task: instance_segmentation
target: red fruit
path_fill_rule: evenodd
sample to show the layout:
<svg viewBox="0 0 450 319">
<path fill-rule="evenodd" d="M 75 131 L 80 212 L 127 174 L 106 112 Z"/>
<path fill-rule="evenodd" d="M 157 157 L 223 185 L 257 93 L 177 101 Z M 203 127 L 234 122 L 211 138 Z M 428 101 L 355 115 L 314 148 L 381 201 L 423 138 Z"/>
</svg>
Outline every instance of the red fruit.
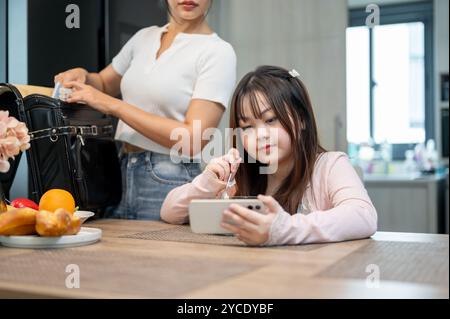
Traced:
<svg viewBox="0 0 450 319">
<path fill-rule="evenodd" d="M 37 204 L 31 200 L 24 198 L 20 198 L 16 199 L 11 202 L 11 206 L 15 207 L 16 208 L 22 208 L 26 207 L 31 208 L 35 210 L 39 210 L 39 208 L 38 204 Z"/>
</svg>

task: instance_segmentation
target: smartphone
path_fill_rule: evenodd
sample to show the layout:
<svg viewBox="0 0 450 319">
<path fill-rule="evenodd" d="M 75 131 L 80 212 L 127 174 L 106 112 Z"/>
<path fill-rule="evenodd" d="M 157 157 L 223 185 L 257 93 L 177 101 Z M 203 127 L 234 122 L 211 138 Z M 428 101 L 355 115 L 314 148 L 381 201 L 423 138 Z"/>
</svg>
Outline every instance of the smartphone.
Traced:
<svg viewBox="0 0 450 319">
<path fill-rule="evenodd" d="M 263 214 L 265 213 L 265 208 L 263 203 L 255 197 L 233 197 L 228 199 L 192 200 L 189 206 L 189 215 L 190 225 L 192 232 L 202 234 L 219 234 L 228 235 L 233 234 L 220 226 L 223 218 L 223 212 L 232 204 L 237 204 L 254 211 Z"/>
</svg>

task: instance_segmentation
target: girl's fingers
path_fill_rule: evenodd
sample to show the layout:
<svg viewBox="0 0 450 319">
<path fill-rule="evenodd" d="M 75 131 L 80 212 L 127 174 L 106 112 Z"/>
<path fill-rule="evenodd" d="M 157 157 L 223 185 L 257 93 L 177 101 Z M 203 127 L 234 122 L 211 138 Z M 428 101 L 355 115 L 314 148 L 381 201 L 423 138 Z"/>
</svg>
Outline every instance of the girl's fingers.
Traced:
<svg viewBox="0 0 450 319">
<path fill-rule="evenodd" d="M 215 159 L 211 160 L 207 167 L 208 168 L 214 173 L 218 176 L 218 177 L 222 182 L 225 178 L 226 174 L 226 165 L 221 165 L 219 157 Z"/>
<path fill-rule="evenodd" d="M 222 157 L 223 161 L 228 162 L 226 163 L 232 164 L 234 162 L 234 158 L 231 156 L 229 155 L 231 154 L 227 154 Z"/>
<path fill-rule="evenodd" d="M 239 152 L 236 148 L 232 148 L 232 150 L 231 148 L 227 154 L 228 155 L 230 155 L 230 157 L 235 159 L 236 160 L 241 157 L 240 156 Z"/>
<path fill-rule="evenodd" d="M 258 195 L 257 199 L 261 200 L 271 213 L 278 213 L 281 208 L 281 207 L 277 201 L 272 197 L 270 196 Z"/>
<path fill-rule="evenodd" d="M 239 227 L 237 228 L 243 229 L 247 231 L 252 232 L 257 230 L 257 226 L 245 220 L 233 212 L 228 209 L 224 211 L 223 215 L 223 219 L 224 221 L 231 220 L 235 226 Z"/>
<path fill-rule="evenodd" d="M 237 170 L 242 160 L 240 157 L 236 158 L 232 155 L 230 154 L 228 154 L 223 157 L 223 159 L 226 163 L 227 162 L 230 167 L 231 173 L 233 173 L 234 174 Z"/>
<path fill-rule="evenodd" d="M 221 227 L 231 232 L 236 235 L 250 237 L 250 233 L 246 230 L 242 228 L 235 225 L 230 224 L 227 222 L 223 220 L 221 223 Z"/>
<path fill-rule="evenodd" d="M 240 157 L 234 165 L 233 163 L 233 170 L 232 168 L 233 173 L 236 173 L 242 161 L 242 160 Z"/>
<path fill-rule="evenodd" d="M 224 161 L 219 161 L 218 163 L 222 168 L 224 172 L 224 175 L 222 180 L 226 181 L 228 179 L 230 172 L 230 167 L 228 163 Z"/>
<path fill-rule="evenodd" d="M 237 234 L 238 233 L 240 229 L 237 227 L 228 223 L 229 222 L 223 221 L 222 221 L 220 225 L 221 225 L 221 227 L 233 233 L 233 234 Z"/>
<path fill-rule="evenodd" d="M 238 228 L 232 225 L 226 223 L 222 223 L 221 226 L 223 228 L 233 233 L 237 239 L 249 245 L 254 245 L 254 241 L 252 238 L 252 234 L 251 234 L 244 230 Z"/>
<path fill-rule="evenodd" d="M 219 179 L 222 180 L 223 180 L 225 176 L 225 172 L 222 166 L 218 164 L 213 164 L 211 167 L 211 168 L 216 175 L 218 175 Z"/>
<path fill-rule="evenodd" d="M 236 204 L 232 204 L 229 208 L 230 211 L 235 214 L 241 219 L 253 225 L 260 225 L 262 222 L 263 224 L 264 216 L 259 213 L 255 212 L 240 205 Z"/>
<path fill-rule="evenodd" d="M 241 241 L 250 246 L 256 245 L 255 244 L 255 243 L 251 236 L 248 236 L 244 234 L 237 234 L 236 237 L 237 238 Z"/>
<path fill-rule="evenodd" d="M 226 161 L 231 164 L 232 164 L 238 161 L 241 157 L 240 158 L 239 154 L 235 155 L 231 153 L 229 153 L 225 155 L 224 154 L 223 159 Z"/>
<path fill-rule="evenodd" d="M 257 245 L 257 244 L 253 238 L 253 236 L 252 232 L 250 232 L 244 229 L 229 224 L 225 222 L 221 222 L 221 227 L 231 232 L 235 235 L 236 238 L 245 243 L 248 245 Z"/>
<path fill-rule="evenodd" d="M 236 160 L 232 163 L 230 165 L 230 169 L 232 174 L 235 174 L 237 171 L 239 167 L 242 160 L 243 159 L 239 159 L 237 160 Z"/>
<path fill-rule="evenodd" d="M 239 158 L 237 160 L 228 154 L 227 154 L 223 156 L 212 160 L 209 165 L 211 170 L 218 175 L 219 175 L 219 179 L 222 181 L 228 181 L 230 174 L 235 174 L 242 160 L 243 159 Z"/>
</svg>

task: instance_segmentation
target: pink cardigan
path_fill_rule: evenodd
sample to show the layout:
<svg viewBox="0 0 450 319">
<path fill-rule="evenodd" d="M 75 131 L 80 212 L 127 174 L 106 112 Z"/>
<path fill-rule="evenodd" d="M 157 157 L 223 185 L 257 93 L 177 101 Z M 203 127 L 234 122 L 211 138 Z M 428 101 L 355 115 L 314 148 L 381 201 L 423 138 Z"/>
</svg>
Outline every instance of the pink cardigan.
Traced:
<svg viewBox="0 0 450 319">
<path fill-rule="evenodd" d="M 312 177 L 313 190 L 308 186 L 301 206 L 297 214 L 291 215 L 284 211 L 277 215 L 271 227 L 269 238 L 265 245 L 290 245 L 312 243 L 334 242 L 371 237 L 377 231 L 377 213 L 365 189 L 363 184 L 345 153 L 339 152 L 328 152 L 318 157 Z M 212 172 L 206 170 L 191 182 L 174 189 L 168 194 L 162 206 L 161 217 L 164 221 L 174 224 L 183 224 L 188 222 L 188 207 L 191 200 L 196 199 L 216 199 L 225 187 L 226 183 L 218 180 Z"/>
</svg>

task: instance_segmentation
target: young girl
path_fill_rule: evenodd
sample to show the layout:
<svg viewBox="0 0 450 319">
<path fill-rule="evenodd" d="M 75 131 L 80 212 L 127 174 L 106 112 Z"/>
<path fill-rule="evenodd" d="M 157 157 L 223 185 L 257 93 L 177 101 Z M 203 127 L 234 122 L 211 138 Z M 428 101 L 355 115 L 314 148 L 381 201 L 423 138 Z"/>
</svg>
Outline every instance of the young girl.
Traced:
<svg viewBox="0 0 450 319">
<path fill-rule="evenodd" d="M 313 109 L 306 89 L 294 70 L 290 72 L 279 67 L 263 66 L 245 76 L 237 86 L 232 100 L 230 126 L 240 132 L 240 141 L 244 146 L 243 159 L 235 148 L 225 156 L 212 160 L 203 172 L 190 183 L 172 190 L 165 199 L 161 212 L 162 219 L 169 223 L 180 224 L 188 222 L 188 206 L 191 200 L 216 198 L 225 189 L 229 174 L 235 174 L 236 183 L 230 195 L 243 196 L 257 196 L 265 205 L 268 214 L 263 215 L 234 204 L 224 211 L 222 227 L 232 232 L 242 241 L 250 245 L 278 245 L 344 241 L 369 237 L 375 233 L 377 228 L 377 213 L 360 179 L 345 153 L 325 151 L 320 145 Z M 261 174 L 260 168 L 271 167 L 275 162 L 278 168 L 270 174 Z M 234 138 L 233 145 L 237 148 L 237 142 Z"/>
</svg>

